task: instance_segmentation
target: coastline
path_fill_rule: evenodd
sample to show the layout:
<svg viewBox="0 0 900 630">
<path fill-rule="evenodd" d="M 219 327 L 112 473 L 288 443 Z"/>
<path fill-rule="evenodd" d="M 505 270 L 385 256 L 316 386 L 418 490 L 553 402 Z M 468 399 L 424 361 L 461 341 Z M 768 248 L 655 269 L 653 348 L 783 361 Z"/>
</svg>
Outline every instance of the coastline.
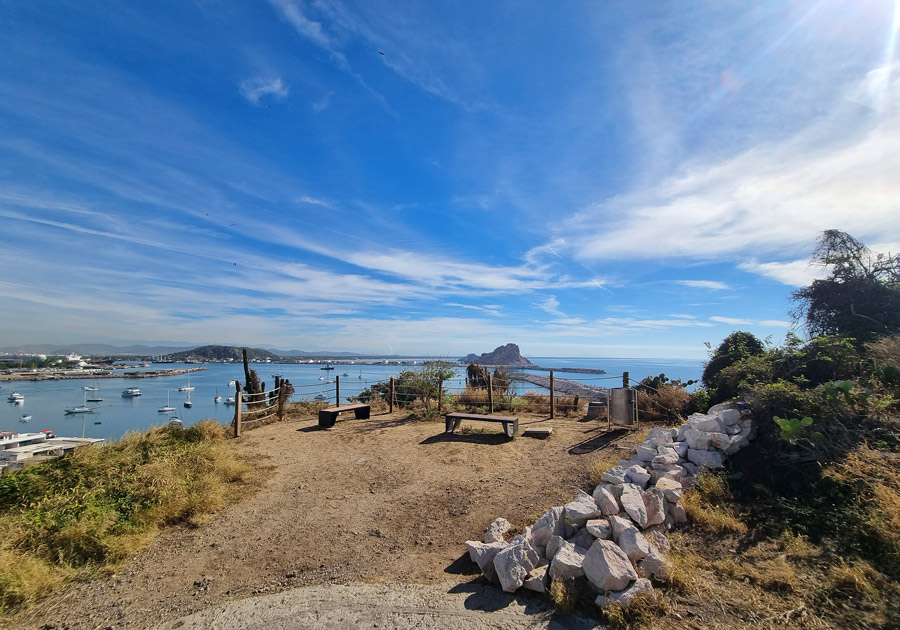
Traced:
<svg viewBox="0 0 900 630">
<path fill-rule="evenodd" d="M 205 371 L 207 367 L 191 367 L 193 368 L 169 369 L 141 372 L 128 372 L 120 373 L 106 372 L 78 374 L 64 373 L 38 373 L 34 372 L 7 374 L 0 374 L 0 382 L 16 382 L 29 381 L 33 382 L 46 381 L 119 378 L 149 378 L 175 376 L 194 372 Z"/>
</svg>

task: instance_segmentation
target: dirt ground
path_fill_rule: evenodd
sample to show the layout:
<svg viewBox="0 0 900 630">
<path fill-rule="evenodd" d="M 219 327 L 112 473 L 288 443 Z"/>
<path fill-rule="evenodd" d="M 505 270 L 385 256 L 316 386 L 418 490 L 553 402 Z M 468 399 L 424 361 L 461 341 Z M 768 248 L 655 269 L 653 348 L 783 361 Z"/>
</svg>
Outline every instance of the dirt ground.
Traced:
<svg viewBox="0 0 900 630">
<path fill-rule="evenodd" d="M 500 515 L 519 527 L 533 522 L 548 508 L 572 500 L 578 487 L 590 492 L 590 466 L 598 458 L 614 463 L 627 455 L 640 436 L 622 429 L 608 434 L 605 422 L 520 416 L 520 436 L 508 441 L 493 423 L 464 422 L 463 434 L 445 435 L 443 422 L 406 419 L 400 414 L 380 414 L 368 420 L 340 419 L 331 430 L 319 430 L 315 418 L 298 418 L 248 431 L 237 442 L 239 449 L 268 474 L 261 490 L 216 514 L 199 528 L 175 527 L 162 531 L 148 548 L 110 577 L 71 585 L 47 598 L 37 609 L 14 625 L 25 628 L 87 628 L 146 627 L 233 600 L 307 585 L 398 582 L 420 584 L 472 582 L 479 574 L 465 553 L 464 540 L 480 539 L 486 526 Z M 553 426 L 553 434 L 545 439 L 522 437 L 521 432 L 532 426 Z"/>
</svg>

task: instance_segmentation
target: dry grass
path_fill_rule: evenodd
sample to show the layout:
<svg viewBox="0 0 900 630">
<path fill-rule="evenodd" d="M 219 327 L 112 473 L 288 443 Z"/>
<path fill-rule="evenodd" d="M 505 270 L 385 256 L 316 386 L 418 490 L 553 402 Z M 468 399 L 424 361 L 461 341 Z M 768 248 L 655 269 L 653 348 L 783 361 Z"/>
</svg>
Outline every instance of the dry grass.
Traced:
<svg viewBox="0 0 900 630">
<path fill-rule="evenodd" d="M 690 521 L 710 532 L 717 534 L 742 534 L 747 532 L 747 526 L 738 517 L 729 503 L 732 497 L 724 477 L 706 471 L 698 477 L 690 490 L 684 493 L 682 504 Z"/>
<path fill-rule="evenodd" d="M 575 610 L 578 600 L 578 596 L 573 582 L 566 582 L 561 580 L 553 579 L 550 584 L 548 591 L 551 600 L 556 610 L 567 615 L 571 615 Z"/>
<path fill-rule="evenodd" d="M 0 613 L 6 614 L 31 604 L 65 580 L 93 575 L 112 567 L 146 546 L 158 527 L 175 523 L 200 524 L 208 515 L 236 498 L 251 478 L 249 469 L 227 440 L 228 428 L 215 422 L 204 421 L 188 428 L 161 426 L 142 433 L 132 433 L 104 447 L 81 447 L 65 457 L 0 477 Z"/>
</svg>

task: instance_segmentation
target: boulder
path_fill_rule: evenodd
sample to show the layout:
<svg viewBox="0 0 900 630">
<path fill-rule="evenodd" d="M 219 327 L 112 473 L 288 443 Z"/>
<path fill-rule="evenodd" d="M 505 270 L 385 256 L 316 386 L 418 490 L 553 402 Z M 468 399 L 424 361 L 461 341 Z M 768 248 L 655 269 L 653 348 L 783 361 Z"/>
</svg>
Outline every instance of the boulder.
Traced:
<svg viewBox="0 0 900 630">
<path fill-rule="evenodd" d="M 667 580 L 669 573 L 670 565 L 656 546 L 651 544 L 649 553 L 639 561 L 637 565 L 644 577 L 648 578 L 655 575 L 658 580 Z"/>
<path fill-rule="evenodd" d="M 613 515 L 619 513 L 620 509 L 616 496 L 602 485 L 598 485 L 594 490 L 593 497 L 603 516 Z"/>
<path fill-rule="evenodd" d="M 496 554 L 493 561 L 493 565 L 503 590 L 507 592 L 514 592 L 521 587 L 526 577 L 537 565 L 540 559 L 539 555 L 532 545 L 521 536 L 516 536 L 507 546 Z"/>
<path fill-rule="evenodd" d="M 697 466 L 709 468 L 721 468 L 723 465 L 723 457 L 722 452 L 691 449 L 688 452 L 688 459 Z"/>
<path fill-rule="evenodd" d="M 622 532 L 628 527 L 634 526 L 633 522 L 626 516 L 620 514 L 620 515 L 608 517 L 608 521 L 612 530 L 612 539 L 617 542 Z"/>
<path fill-rule="evenodd" d="M 545 551 L 544 557 L 548 560 L 552 560 L 555 555 L 560 547 L 567 541 L 561 536 L 557 535 L 553 535 L 549 540 L 547 545 Z"/>
<path fill-rule="evenodd" d="M 590 582 L 602 592 L 623 590 L 631 581 L 637 579 L 637 575 L 627 555 L 612 541 L 597 539 L 585 555 L 582 564 L 585 574 Z"/>
<path fill-rule="evenodd" d="M 683 506 L 679 503 L 674 503 L 668 505 L 668 512 L 672 519 L 675 524 L 682 524 L 687 522 L 687 518 L 685 510 Z"/>
<path fill-rule="evenodd" d="M 549 579 L 548 576 L 549 565 L 544 565 L 534 568 L 528 575 L 523 582 L 523 588 L 539 593 L 543 593 L 546 592 Z"/>
<path fill-rule="evenodd" d="M 676 481 L 666 478 L 660 478 L 657 482 L 655 487 L 662 491 L 667 502 L 672 503 L 678 502 L 681 498 L 683 490 L 682 484 Z"/>
<path fill-rule="evenodd" d="M 635 447 L 635 457 L 642 462 L 650 462 L 657 452 L 657 449 L 647 442 L 645 442 Z"/>
<path fill-rule="evenodd" d="M 636 527 L 629 527 L 624 530 L 620 536 L 617 544 L 632 562 L 637 562 L 647 556 L 650 552 L 650 544 Z"/>
<path fill-rule="evenodd" d="M 663 491 L 656 487 L 653 487 L 642 493 L 642 499 L 644 504 L 647 517 L 646 523 L 641 528 L 665 522 L 666 512 L 666 500 Z"/>
<path fill-rule="evenodd" d="M 684 475 L 683 466 L 681 466 L 676 470 L 654 470 L 652 473 L 651 481 L 654 485 L 658 483 L 659 479 L 666 478 L 680 483 Z"/>
<path fill-rule="evenodd" d="M 735 401 L 724 401 L 726 402 L 718 403 L 710 407 L 707 412 L 710 415 L 717 415 L 724 411 L 731 409 L 735 409 Z"/>
<path fill-rule="evenodd" d="M 502 541 L 491 543 L 484 543 L 477 541 L 468 541 L 465 543 L 469 553 L 470 559 L 478 565 L 480 569 L 488 580 L 496 583 L 498 580 L 493 564 L 494 559 L 498 552 L 507 547 L 508 543 Z"/>
<path fill-rule="evenodd" d="M 718 417 L 705 414 L 700 414 L 696 413 L 691 415 L 688 419 L 689 424 L 696 430 L 704 432 L 721 432 L 722 424 Z"/>
<path fill-rule="evenodd" d="M 681 441 L 685 441 L 686 437 L 686 432 L 691 428 L 692 428 L 690 424 L 686 423 L 679 426 L 676 436 L 675 441 L 677 442 Z"/>
<path fill-rule="evenodd" d="M 605 609 L 614 604 L 620 604 L 624 607 L 628 606 L 638 594 L 653 595 L 653 588 L 650 580 L 643 578 L 638 579 L 626 589 L 616 592 L 600 595 L 596 598 L 595 603 L 598 606 Z"/>
<path fill-rule="evenodd" d="M 620 466 L 616 466 L 601 474 L 601 481 L 602 481 L 614 484 L 621 484 L 625 483 L 625 468 Z"/>
<path fill-rule="evenodd" d="M 725 409 L 716 413 L 723 426 L 730 426 L 737 425 L 741 419 L 741 412 L 736 409 Z"/>
<path fill-rule="evenodd" d="M 647 514 L 646 507 L 644 503 L 641 490 L 638 486 L 631 484 L 623 484 L 623 492 L 620 501 L 623 509 L 631 518 L 636 523 L 642 528 L 647 525 Z"/>
<path fill-rule="evenodd" d="M 563 580 L 572 579 L 584 575 L 584 570 L 582 565 L 587 550 L 580 548 L 569 542 L 564 542 L 555 555 L 550 565 L 549 576 L 553 579 Z"/>
<path fill-rule="evenodd" d="M 657 468 L 657 465 L 677 465 L 680 459 L 679 455 L 672 449 L 668 449 L 665 453 L 656 455 L 651 462 L 654 468 Z"/>
<path fill-rule="evenodd" d="M 656 427 L 649 431 L 646 442 L 648 442 L 654 447 L 658 447 L 663 444 L 672 443 L 677 434 L 675 429 Z"/>
<path fill-rule="evenodd" d="M 497 542 L 505 540 L 505 535 L 512 527 L 511 523 L 506 519 L 502 517 L 498 518 L 490 524 L 485 532 L 483 539 L 483 543 L 488 543 Z"/>
<path fill-rule="evenodd" d="M 644 530 L 643 534 L 650 544 L 658 549 L 663 554 L 671 552 L 671 546 L 664 532 L 664 526 L 658 525 Z"/>
<path fill-rule="evenodd" d="M 742 428 L 738 425 L 732 425 L 730 426 L 725 426 L 724 431 L 726 434 L 731 436 L 739 434 Z"/>
<path fill-rule="evenodd" d="M 749 445 L 749 440 L 739 434 L 737 435 L 731 436 L 731 443 L 726 450 L 726 454 L 733 454 L 744 448 Z"/>
<path fill-rule="evenodd" d="M 641 487 L 641 489 L 645 488 L 651 477 L 650 473 L 646 471 L 646 469 L 641 466 L 635 465 L 626 469 L 625 474 L 625 479 L 626 483 L 631 483 Z"/>
<path fill-rule="evenodd" d="M 707 433 L 696 429 L 690 426 L 685 433 L 685 441 L 688 445 L 689 449 L 704 450 L 709 446 L 709 437 Z"/>
<path fill-rule="evenodd" d="M 711 432 L 708 435 L 710 445 L 722 451 L 724 451 L 728 449 L 731 443 L 731 437 L 725 433 Z"/>
<path fill-rule="evenodd" d="M 610 539 L 612 536 L 612 527 L 608 521 L 604 519 L 595 519 L 587 522 L 585 528 L 594 538 L 603 539 Z"/>
<path fill-rule="evenodd" d="M 546 546 L 551 536 L 560 534 L 564 526 L 562 516 L 564 511 L 564 507 L 554 507 L 549 510 L 532 526 L 531 537 L 533 543 L 537 546 Z"/>
<path fill-rule="evenodd" d="M 592 496 L 578 489 L 577 498 L 564 506 L 565 515 L 570 524 L 578 526 L 584 525 L 588 520 L 596 518 L 602 515 L 600 510 Z"/>
<path fill-rule="evenodd" d="M 689 447 L 685 442 L 681 441 L 682 442 L 675 442 L 668 444 L 661 445 L 657 450 L 658 454 L 664 454 L 668 452 L 674 451 L 680 458 L 684 458 Z"/>
<path fill-rule="evenodd" d="M 585 551 L 591 546 L 595 538 L 586 528 L 586 526 L 577 531 L 575 535 L 566 540 Z"/>
</svg>

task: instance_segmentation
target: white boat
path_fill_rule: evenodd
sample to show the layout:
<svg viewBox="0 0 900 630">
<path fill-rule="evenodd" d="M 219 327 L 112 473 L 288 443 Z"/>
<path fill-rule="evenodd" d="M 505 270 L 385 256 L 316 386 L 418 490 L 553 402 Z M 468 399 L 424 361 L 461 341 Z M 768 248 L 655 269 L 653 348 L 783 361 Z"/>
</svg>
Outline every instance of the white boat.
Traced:
<svg viewBox="0 0 900 630">
<path fill-rule="evenodd" d="M 122 391 L 122 397 L 138 397 L 142 395 L 140 389 L 136 387 L 129 387 Z"/>
<path fill-rule="evenodd" d="M 32 416 L 28 414 L 23 414 L 20 419 L 20 422 L 27 422 L 31 420 L 32 418 Z"/>
<path fill-rule="evenodd" d="M 167 404 L 158 408 L 158 413 L 168 413 L 177 411 L 178 410 L 170 405 L 169 396 L 169 392 L 167 392 Z"/>
<path fill-rule="evenodd" d="M 325 395 L 320 393 L 314 397 L 314 400 L 319 401 L 326 400 L 327 398 Z"/>
<path fill-rule="evenodd" d="M 232 406 L 236 404 L 235 398 L 233 397 L 228 397 L 224 400 L 224 404 Z"/>
<path fill-rule="evenodd" d="M 93 413 L 94 409 L 95 408 L 86 406 L 86 396 L 87 392 L 85 390 L 83 393 L 83 405 L 65 409 L 65 414 L 72 414 Z"/>
<path fill-rule="evenodd" d="M 214 398 L 214 402 L 217 403 L 221 402 L 222 400 L 222 396 L 218 394 L 218 391 L 216 387 L 216 394 Z"/>
<path fill-rule="evenodd" d="M 193 403 L 190 399 L 190 390 L 188 390 L 188 395 L 187 400 L 184 401 L 183 406 L 186 408 L 191 408 Z"/>
<path fill-rule="evenodd" d="M 186 386 L 182 386 L 178 388 L 178 391 L 192 391 L 195 389 L 190 383 L 190 376 L 188 376 L 188 383 Z"/>
<path fill-rule="evenodd" d="M 100 402 L 104 401 L 104 398 L 96 396 L 92 396 L 94 397 L 86 398 L 87 402 Z"/>
<path fill-rule="evenodd" d="M 176 426 L 183 426 L 183 422 L 180 418 L 176 417 L 171 417 L 168 422 L 167 424 L 169 425 Z"/>
<path fill-rule="evenodd" d="M 84 386 L 81 388 L 85 391 L 98 391 L 98 387 L 91 385 L 86 385 L 88 386 Z"/>
<path fill-rule="evenodd" d="M 18 392 L 12 392 L 9 396 L 7 400 L 13 403 L 19 403 L 24 402 L 25 396 Z"/>
</svg>

